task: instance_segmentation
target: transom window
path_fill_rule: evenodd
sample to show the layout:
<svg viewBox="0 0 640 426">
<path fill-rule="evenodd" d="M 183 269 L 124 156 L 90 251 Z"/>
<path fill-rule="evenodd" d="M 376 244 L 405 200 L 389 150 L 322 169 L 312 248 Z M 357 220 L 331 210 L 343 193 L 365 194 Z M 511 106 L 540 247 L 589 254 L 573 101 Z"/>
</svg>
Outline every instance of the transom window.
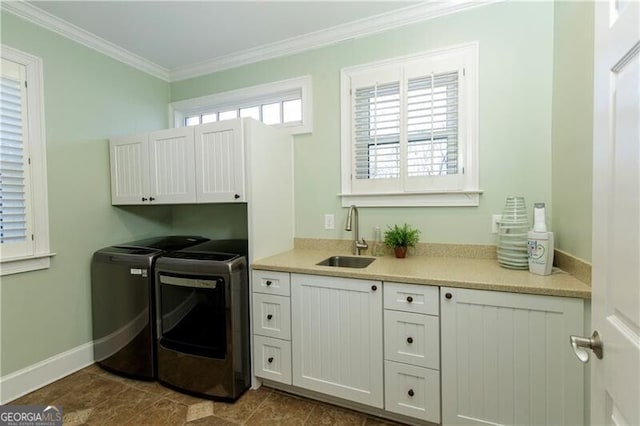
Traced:
<svg viewBox="0 0 640 426">
<path fill-rule="evenodd" d="M 362 206 L 417 205 L 478 205 L 477 124 L 477 44 L 465 46 L 350 68 L 342 70 L 342 191 L 343 205 L 357 204 Z"/>
<path fill-rule="evenodd" d="M 173 111 L 175 127 L 196 125 L 243 117 L 250 117 L 269 125 L 280 127 L 294 134 L 310 133 L 312 129 L 312 97 L 311 76 L 305 76 L 296 78 L 239 89 L 198 98 L 175 102 L 169 105 Z"/>
</svg>

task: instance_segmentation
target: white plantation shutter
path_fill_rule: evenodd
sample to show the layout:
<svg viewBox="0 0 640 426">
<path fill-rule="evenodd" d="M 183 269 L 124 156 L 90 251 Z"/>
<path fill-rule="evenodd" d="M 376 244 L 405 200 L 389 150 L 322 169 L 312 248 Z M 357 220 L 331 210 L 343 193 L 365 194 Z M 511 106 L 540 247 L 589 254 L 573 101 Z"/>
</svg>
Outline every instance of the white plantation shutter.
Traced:
<svg viewBox="0 0 640 426">
<path fill-rule="evenodd" d="M 2 75 L 0 79 L 0 248 L 3 258 L 29 255 L 33 253 L 33 244 L 31 234 L 31 214 L 30 210 L 28 160 L 26 91 L 25 84 L 25 67 L 21 65 L 2 59 Z"/>
<path fill-rule="evenodd" d="M 385 83 L 356 89 L 354 95 L 353 119 L 354 127 L 354 145 L 355 179 L 391 179 L 400 177 L 400 82 Z"/>
<path fill-rule="evenodd" d="M 440 176 L 458 173 L 458 71 L 434 74 L 408 80 L 407 89 L 407 173 L 408 177 Z"/>
</svg>

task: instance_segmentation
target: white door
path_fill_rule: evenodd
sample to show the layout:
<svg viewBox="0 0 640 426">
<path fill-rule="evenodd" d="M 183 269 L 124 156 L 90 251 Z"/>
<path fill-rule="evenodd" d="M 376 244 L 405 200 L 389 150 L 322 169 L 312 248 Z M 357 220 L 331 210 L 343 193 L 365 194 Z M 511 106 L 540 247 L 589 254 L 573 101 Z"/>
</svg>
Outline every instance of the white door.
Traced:
<svg viewBox="0 0 640 426">
<path fill-rule="evenodd" d="M 143 204 L 149 202 L 150 191 L 149 184 L 149 168 L 148 135 L 144 134 L 112 139 L 109 141 L 110 151 L 111 191 L 113 205 Z"/>
<path fill-rule="evenodd" d="M 245 197 L 243 187 L 244 183 L 243 162 L 243 139 L 241 129 L 241 120 L 229 120 L 197 126 L 195 131 L 196 179 L 197 196 L 198 202 L 221 202 L 244 201 Z"/>
<path fill-rule="evenodd" d="M 599 332 L 603 345 L 603 359 L 592 356 L 591 424 L 640 425 L 640 419 L 640 206 L 640 1 L 609 1 L 595 2 L 594 139 L 593 248 L 592 327 Z"/>
<path fill-rule="evenodd" d="M 382 283 L 377 281 L 329 277 L 314 275 L 291 274 L 293 384 L 303 388 L 379 408 L 383 408 L 383 353 L 382 320 Z"/>
<path fill-rule="evenodd" d="M 154 204 L 181 203 L 192 203 L 196 202 L 195 179 L 194 131 L 192 127 L 183 127 L 152 132 L 149 137 L 150 169 L 150 186 L 151 194 L 150 201 Z"/>
</svg>

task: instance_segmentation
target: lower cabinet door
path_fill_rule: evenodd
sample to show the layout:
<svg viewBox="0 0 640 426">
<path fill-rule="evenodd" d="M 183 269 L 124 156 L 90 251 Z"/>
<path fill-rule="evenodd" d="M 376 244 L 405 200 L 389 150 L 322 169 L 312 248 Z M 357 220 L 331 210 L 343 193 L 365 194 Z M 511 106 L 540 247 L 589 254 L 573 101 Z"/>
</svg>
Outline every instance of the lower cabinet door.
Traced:
<svg viewBox="0 0 640 426">
<path fill-rule="evenodd" d="M 440 360 L 440 347 L 439 318 L 435 316 L 388 310 L 384 310 L 385 359 L 439 370 Z"/>
<path fill-rule="evenodd" d="M 286 384 L 292 384 L 291 367 L 291 344 L 289 341 L 254 335 L 254 360 L 255 376 Z"/>
<path fill-rule="evenodd" d="M 355 402 L 379 408 L 383 408 L 383 355 L 382 332 L 382 283 L 378 281 L 329 277 L 312 275 L 292 274 L 291 283 L 293 377 L 293 384 L 300 387 Z"/>
<path fill-rule="evenodd" d="M 440 376 L 439 371 L 385 360 L 385 409 L 388 411 L 436 423 L 440 423 Z"/>
</svg>

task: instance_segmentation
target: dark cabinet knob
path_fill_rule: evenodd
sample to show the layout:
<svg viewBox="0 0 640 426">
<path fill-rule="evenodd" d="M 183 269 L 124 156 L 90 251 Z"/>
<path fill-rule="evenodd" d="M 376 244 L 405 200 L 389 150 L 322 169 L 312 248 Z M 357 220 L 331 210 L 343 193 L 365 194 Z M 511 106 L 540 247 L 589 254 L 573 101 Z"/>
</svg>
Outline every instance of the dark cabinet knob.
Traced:
<svg viewBox="0 0 640 426">
<path fill-rule="evenodd" d="M 413 339 L 412 337 L 408 337 L 407 339 L 407 343 L 411 344 L 413 343 Z"/>
<path fill-rule="evenodd" d="M 268 361 L 269 365 L 270 364 L 272 363 L 274 359 L 273 357 L 269 357 L 267 361 Z"/>
<path fill-rule="evenodd" d="M 409 389 L 408 394 L 411 398 L 412 397 L 414 396 L 414 392 L 413 389 Z"/>
<path fill-rule="evenodd" d="M 448 292 L 445 294 L 445 298 L 449 300 L 452 299 L 452 294 Z"/>
<path fill-rule="evenodd" d="M 142 197 L 141 199 L 143 202 L 148 200 L 147 199 L 146 197 Z"/>
<path fill-rule="evenodd" d="M 265 284 L 267 285 L 265 286 L 270 286 L 272 285 L 272 281 L 271 280 L 267 280 Z"/>
<path fill-rule="evenodd" d="M 153 197 L 149 197 L 149 201 L 153 201 L 156 199 Z"/>
<path fill-rule="evenodd" d="M 376 291 L 377 290 L 377 286 L 376 285 L 372 285 L 371 288 L 372 291 Z"/>
<path fill-rule="evenodd" d="M 239 194 L 235 194 L 234 197 L 235 199 L 239 199 L 240 197 L 240 195 Z"/>
<path fill-rule="evenodd" d="M 273 315 L 272 314 L 268 314 L 267 316 L 267 320 L 271 320 L 273 317 Z"/>
<path fill-rule="evenodd" d="M 413 300 L 412 296 L 408 296 L 406 299 L 408 303 L 412 303 L 413 301 Z"/>
</svg>

